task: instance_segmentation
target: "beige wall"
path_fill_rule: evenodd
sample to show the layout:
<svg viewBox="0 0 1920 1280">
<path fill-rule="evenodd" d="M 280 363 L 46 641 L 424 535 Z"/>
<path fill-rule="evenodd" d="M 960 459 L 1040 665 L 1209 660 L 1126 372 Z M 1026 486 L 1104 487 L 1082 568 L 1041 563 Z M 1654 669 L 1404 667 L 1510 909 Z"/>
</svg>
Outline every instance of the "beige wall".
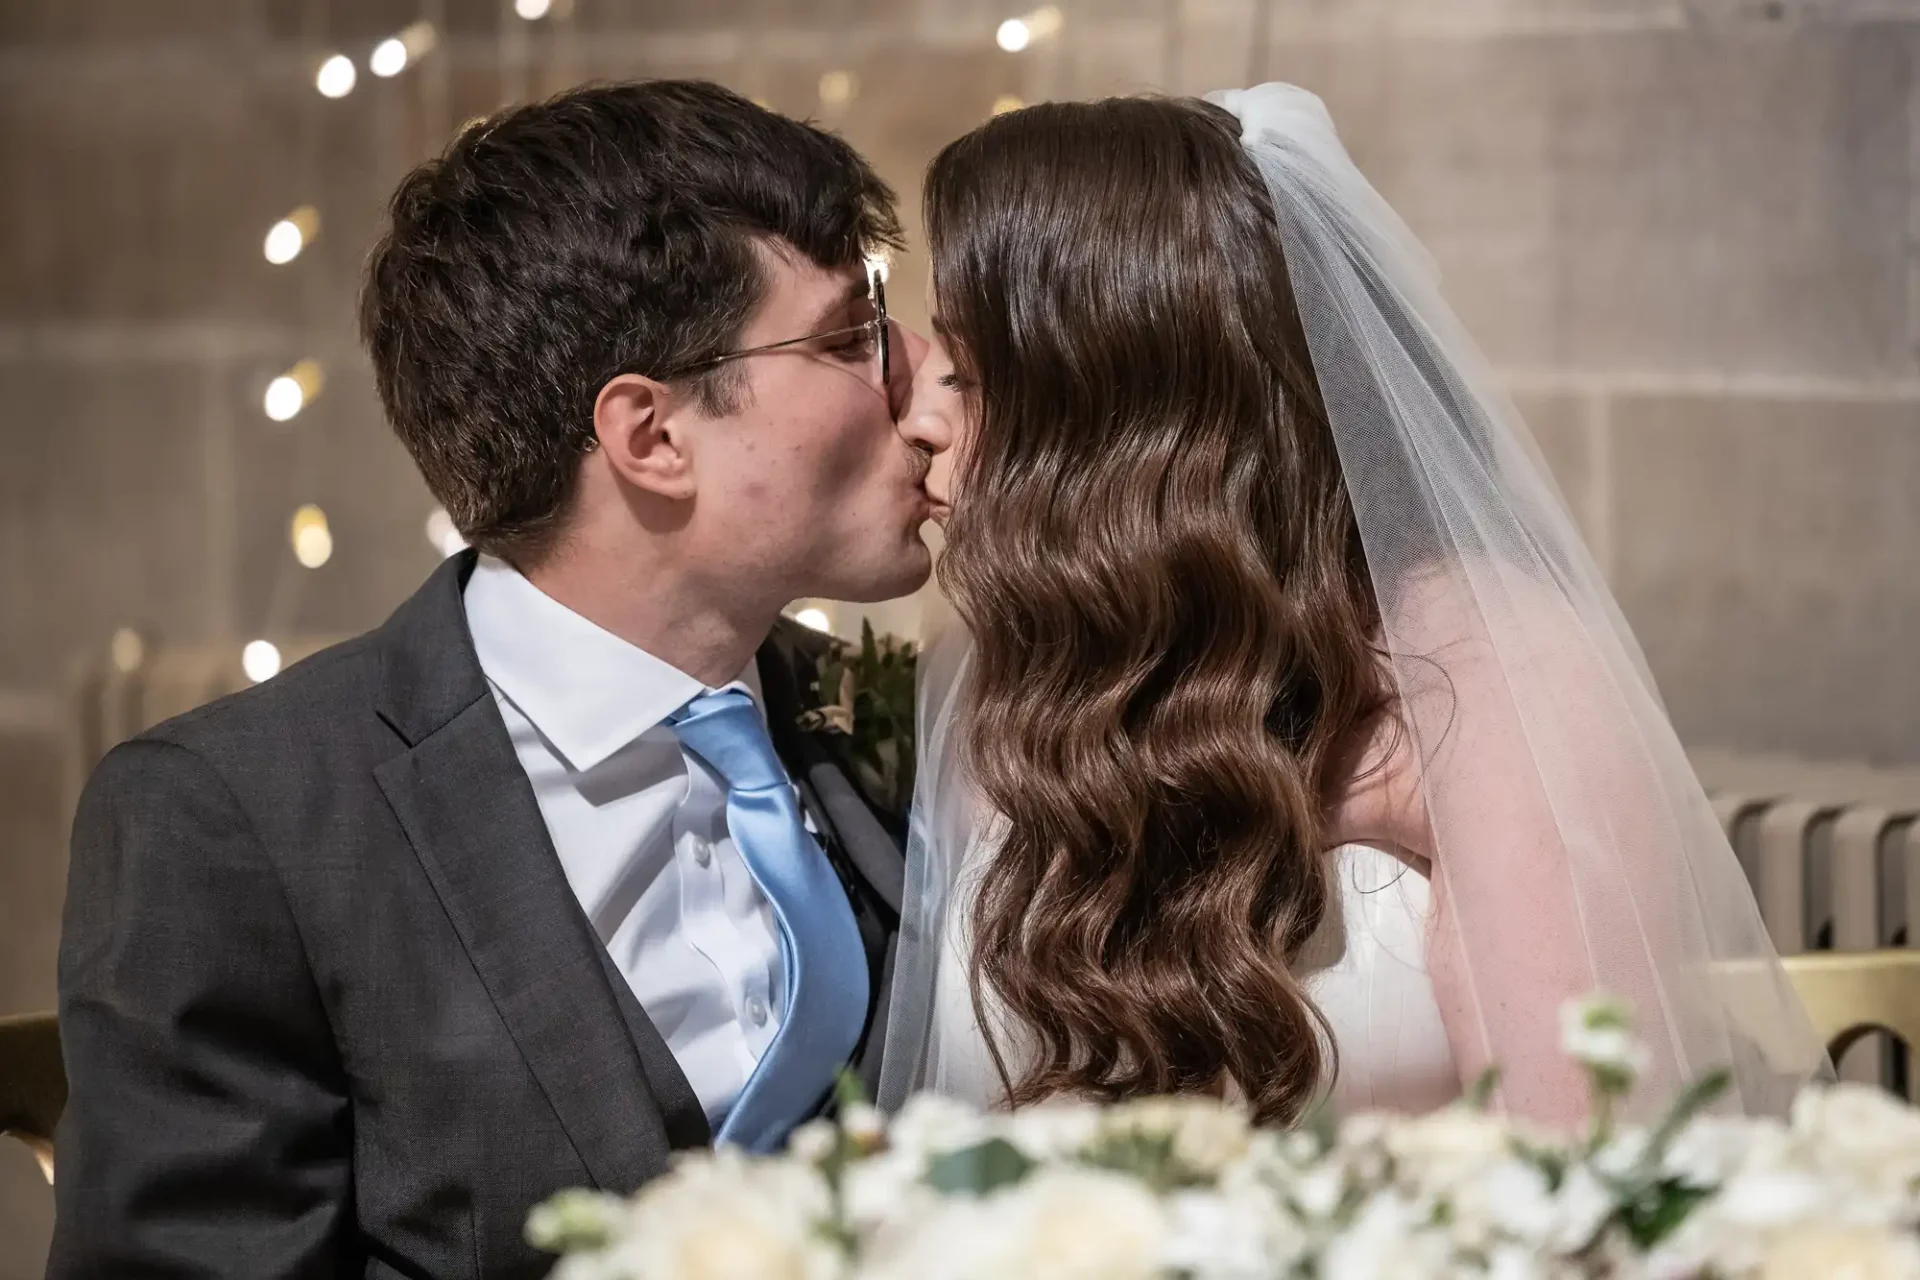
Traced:
<svg viewBox="0 0 1920 1280">
<path fill-rule="evenodd" d="M 383 427 L 349 332 L 354 271 L 397 175 L 469 115 L 586 77 L 699 74 L 841 125 L 916 205 L 917 174 L 937 145 L 982 118 L 997 95 L 1080 96 L 1156 86 L 1191 92 L 1266 74 L 1294 79 L 1325 95 L 1357 159 L 1433 250 L 1458 308 L 1515 390 L 1642 639 L 1683 735 L 1693 744 L 1920 763 L 1920 109 L 1920 0 L 1271 0 L 1066 0 L 1062 38 L 1016 57 L 993 48 L 992 28 L 1015 8 L 963 0 L 577 0 L 573 24 L 527 27 L 499 0 L 6 0 L 0 22 L 0 1011 L 49 1005 L 62 854 L 56 691 L 72 656 L 131 623 L 178 642 L 235 644 L 256 633 L 350 632 L 376 623 L 434 563 L 420 529 L 431 505 Z M 362 57 L 377 37 L 437 9 L 448 38 L 423 66 L 330 103 L 311 89 L 310 62 L 334 44 Z M 0 1152 L 0 1280 L 35 1274 L 46 1205 L 23 1155 Z M 306 353 L 329 362 L 322 400 L 284 427 L 258 412 L 264 380 Z M 321 206 L 324 236 L 292 267 L 269 268 L 258 249 L 267 225 L 304 201 Z M 302 501 L 325 506 L 337 540 L 334 560 L 316 573 L 294 567 L 283 531 Z M 851 69 L 860 91 L 844 109 L 818 103 L 821 74 Z M 900 310 L 915 313 L 924 271 L 909 258 L 895 272 Z"/>
</svg>

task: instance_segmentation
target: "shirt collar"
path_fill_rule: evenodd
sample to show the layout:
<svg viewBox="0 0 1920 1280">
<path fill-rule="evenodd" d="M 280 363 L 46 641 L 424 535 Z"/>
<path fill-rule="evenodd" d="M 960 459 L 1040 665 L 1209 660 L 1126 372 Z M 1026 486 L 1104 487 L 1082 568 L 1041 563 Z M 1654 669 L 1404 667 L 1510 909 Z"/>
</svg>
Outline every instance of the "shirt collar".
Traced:
<svg viewBox="0 0 1920 1280">
<path fill-rule="evenodd" d="M 464 607 L 481 669 L 493 686 L 525 716 L 576 771 L 589 770 L 664 721 L 694 697 L 709 691 L 698 679 L 604 629 L 549 596 L 504 561 L 482 555 L 464 588 Z M 744 690 L 761 706 L 757 665 L 750 660 L 743 674 L 725 687 Z"/>
</svg>

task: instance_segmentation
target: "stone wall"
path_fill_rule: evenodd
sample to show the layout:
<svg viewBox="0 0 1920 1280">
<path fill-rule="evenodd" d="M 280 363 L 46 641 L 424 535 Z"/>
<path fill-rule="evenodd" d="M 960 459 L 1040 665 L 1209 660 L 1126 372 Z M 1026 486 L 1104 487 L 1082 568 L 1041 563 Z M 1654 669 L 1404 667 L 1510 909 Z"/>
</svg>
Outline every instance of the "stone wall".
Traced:
<svg viewBox="0 0 1920 1280">
<path fill-rule="evenodd" d="M 964 0 L 575 0 L 571 17 L 523 24 L 503 0 L 11 0 L 0 8 L 0 928 L 0 1012 L 49 1006 L 63 854 L 59 691 L 73 660 L 128 625 L 168 643 L 234 645 L 251 637 L 350 632 L 376 623 L 435 562 L 421 527 L 432 505 L 383 427 L 349 328 L 355 270 L 396 178 L 473 114 L 583 79 L 683 73 L 719 78 L 782 109 L 830 120 L 876 160 L 915 211 L 919 171 L 939 144 L 984 117 L 998 96 L 1062 97 L 1291 78 L 1323 94 L 1359 162 L 1435 253 L 1457 307 L 1513 388 L 1637 630 L 1684 737 L 1694 744 L 1912 764 L 1920 756 L 1920 153 L 1920 0 L 1064 0 L 1062 34 L 1015 56 L 994 48 L 993 28 L 1017 8 Z M 0 1280 L 36 1275 L 47 1204 L 23 1151 L 0 1149 Z M 325 393 L 292 423 L 270 424 L 259 410 L 265 381 L 305 355 L 327 364 Z M 372 43 L 424 14 L 440 24 L 440 49 L 393 81 L 365 75 Z M 268 224 L 303 202 L 320 207 L 322 237 L 293 265 L 269 267 L 259 249 Z M 324 569 L 300 570 L 287 547 L 287 519 L 302 501 L 327 509 L 336 551 Z M 318 97 L 311 68 L 334 47 L 361 59 L 361 85 L 343 100 Z M 914 319 L 925 272 L 913 258 L 899 264 L 894 294 Z M 823 74 L 852 72 L 851 99 L 822 103 Z M 883 625 L 911 626 L 911 605 L 881 611 Z"/>
</svg>

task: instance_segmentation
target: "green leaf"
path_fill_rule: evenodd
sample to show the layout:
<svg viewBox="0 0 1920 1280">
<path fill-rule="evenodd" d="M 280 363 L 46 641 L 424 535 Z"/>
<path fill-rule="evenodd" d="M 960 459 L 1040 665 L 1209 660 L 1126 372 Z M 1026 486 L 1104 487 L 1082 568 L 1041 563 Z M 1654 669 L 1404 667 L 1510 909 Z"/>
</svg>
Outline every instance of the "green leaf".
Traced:
<svg viewBox="0 0 1920 1280">
<path fill-rule="evenodd" d="M 1539 1171 L 1547 1184 L 1549 1191 L 1557 1193 L 1565 1178 L 1569 1164 L 1568 1158 L 1564 1153 L 1548 1148 L 1535 1146 L 1521 1139 L 1514 1139 L 1511 1144 L 1514 1153 Z"/>
<path fill-rule="evenodd" d="M 1655 1184 L 1627 1207 L 1623 1220 L 1629 1235 L 1642 1250 L 1652 1249 L 1682 1224 L 1695 1207 L 1714 1193 L 1711 1189 L 1697 1187 L 1674 1180 L 1666 1180 Z"/>
<path fill-rule="evenodd" d="M 1037 1164 L 1005 1139 L 994 1138 L 980 1144 L 938 1156 L 930 1162 L 923 1179 L 930 1186 L 943 1193 L 983 1195 L 1003 1187 L 1018 1184 Z"/>
<path fill-rule="evenodd" d="M 1675 1137 L 1703 1110 L 1724 1094 L 1731 1085 L 1731 1074 L 1726 1068 L 1720 1068 L 1706 1074 L 1683 1090 L 1653 1132 L 1646 1147 L 1645 1162 L 1656 1166 Z"/>
<path fill-rule="evenodd" d="M 1313 1136 L 1323 1149 L 1329 1149 L 1337 1139 L 1341 1120 L 1330 1093 L 1312 1102 L 1297 1122 L 1295 1127 Z"/>
<path fill-rule="evenodd" d="M 526 1224 L 525 1237 L 535 1247 L 551 1253 L 585 1252 L 603 1248 L 611 1242 L 615 1228 L 626 1212 L 623 1202 L 616 1197 L 601 1192 L 573 1189 L 556 1194 L 533 1209 Z"/>
<path fill-rule="evenodd" d="M 842 1068 L 835 1078 L 834 1091 L 835 1102 L 838 1109 L 843 1112 L 851 1107 L 867 1103 L 869 1099 L 859 1075 L 850 1068 Z"/>
<path fill-rule="evenodd" d="M 1157 1192 L 1164 1193 L 1180 1188 L 1204 1185 L 1211 1179 L 1186 1164 L 1176 1153 L 1174 1137 L 1169 1134 L 1122 1129 L 1102 1135 L 1084 1153 L 1082 1161 L 1091 1166 L 1129 1175 Z"/>
<path fill-rule="evenodd" d="M 1499 1068 L 1495 1066 L 1489 1066 L 1480 1073 L 1465 1096 L 1465 1104 L 1476 1112 L 1484 1113 L 1488 1111 L 1499 1082 L 1500 1075 Z"/>
</svg>

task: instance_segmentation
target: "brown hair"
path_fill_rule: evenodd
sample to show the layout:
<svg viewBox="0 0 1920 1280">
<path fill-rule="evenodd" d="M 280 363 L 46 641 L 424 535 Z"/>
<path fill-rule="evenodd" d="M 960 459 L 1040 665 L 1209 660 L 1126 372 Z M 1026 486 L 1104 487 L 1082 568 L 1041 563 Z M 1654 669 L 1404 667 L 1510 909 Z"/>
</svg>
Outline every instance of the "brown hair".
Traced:
<svg viewBox="0 0 1920 1280">
<path fill-rule="evenodd" d="M 719 354 L 734 343 L 766 289 L 756 242 L 783 242 L 821 267 L 844 267 L 872 248 L 900 243 L 893 195 L 868 164 L 843 140 L 704 81 L 663 80 L 581 87 L 544 102 L 513 107 L 463 131 L 441 155 L 408 173 L 390 200 L 388 225 L 369 257 L 360 302 L 360 327 L 388 418 L 465 539 L 489 553 L 538 559 L 567 508 L 593 432 L 593 404 L 605 382 L 627 371 L 660 378 Z M 729 412 L 739 393 L 737 369 L 687 378 L 709 413 Z"/>
<path fill-rule="evenodd" d="M 924 196 L 937 306 L 978 428 L 962 456 L 940 580 L 977 640 L 960 739 L 983 799 L 1005 818 L 1005 833 L 982 877 L 972 919 L 977 1006 L 990 992 L 1032 1037 L 1034 1058 L 1016 1080 L 992 1047 L 1015 1104 L 1063 1092 L 1106 1098 L 1240 1086 L 1264 1121 L 1296 1116 L 1332 1071 L 1324 1022 L 1288 963 L 1336 904 L 1327 852 L 1328 804 L 1390 693 L 1372 641 L 1379 613 L 1297 313 L 1270 199 L 1228 113 L 1192 100 L 1126 99 L 1039 106 L 1001 116 L 948 146 L 930 168 Z"/>
</svg>

